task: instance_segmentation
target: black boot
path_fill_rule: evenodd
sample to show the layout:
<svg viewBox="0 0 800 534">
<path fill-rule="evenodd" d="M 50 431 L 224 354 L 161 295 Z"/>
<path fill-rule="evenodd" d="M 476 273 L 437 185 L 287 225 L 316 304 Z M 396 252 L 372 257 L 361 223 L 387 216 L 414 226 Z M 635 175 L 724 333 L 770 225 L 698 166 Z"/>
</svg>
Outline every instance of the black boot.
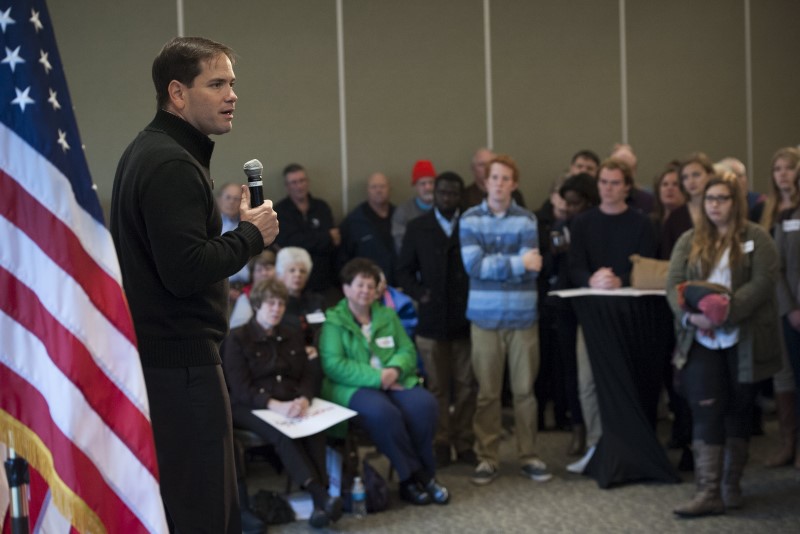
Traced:
<svg viewBox="0 0 800 534">
<path fill-rule="evenodd" d="M 305 485 L 305 489 L 311 494 L 314 505 L 314 509 L 309 519 L 309 524 L 315 528 L 322 528 L 327 526 L 331 523 L 338 521 L 342 515 L 342 500 L 338 497 L 334 497 L 329 495 L 326 488 L 318 481 L 313 480 Z"/>
</svg>

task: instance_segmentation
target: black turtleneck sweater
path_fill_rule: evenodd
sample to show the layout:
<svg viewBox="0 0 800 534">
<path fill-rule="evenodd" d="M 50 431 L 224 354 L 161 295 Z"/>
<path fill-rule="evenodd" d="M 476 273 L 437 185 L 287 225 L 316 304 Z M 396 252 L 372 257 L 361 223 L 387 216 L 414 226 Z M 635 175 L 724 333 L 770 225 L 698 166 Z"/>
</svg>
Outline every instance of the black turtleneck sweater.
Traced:
<svg viewBox="0 0 800 534">
<path fill-rule="evenodd" d="M 154 119 L 127 148 L 118 165 L 112 193 L 111 218 L 111 233 L 119 258 L 123 282 L 132 315 L 142 362 L 144 367 L 177 367 L 220 364 L 219 345 L 227 330 L 227 278 L 240 270 L 250 257 L 263 251 L 263 239 L 254 224 L 243 222 L 234 230 L 221 236 L 221 217 L 215 202 L 209 168 L 214 142 L 183 119 L 159 110 Z"/>
</svg>

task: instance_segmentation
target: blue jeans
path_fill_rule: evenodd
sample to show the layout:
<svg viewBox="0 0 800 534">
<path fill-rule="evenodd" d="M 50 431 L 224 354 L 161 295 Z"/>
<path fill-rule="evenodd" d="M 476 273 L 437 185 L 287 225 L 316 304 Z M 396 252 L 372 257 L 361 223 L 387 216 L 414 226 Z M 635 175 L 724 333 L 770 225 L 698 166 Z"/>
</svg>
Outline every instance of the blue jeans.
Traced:
<svg viewBox="0 0 800 534">
<path fill-rule="evenodd" d="M 433 443 L 438 421 L 438 408 L 437 401 L 431 393 L 421 387 L 396 391 L 388 391 L 366 388 L 360 388 L 351 398 L 349 408 L 359 413 L 354 422 L 366 429 L 379 451 L 389 458 L 401 481 L 407 480 L 415 473 L 423 469 L 430 478 L 435 475 L 435 462 L 433 452 Z"/>
</svg>

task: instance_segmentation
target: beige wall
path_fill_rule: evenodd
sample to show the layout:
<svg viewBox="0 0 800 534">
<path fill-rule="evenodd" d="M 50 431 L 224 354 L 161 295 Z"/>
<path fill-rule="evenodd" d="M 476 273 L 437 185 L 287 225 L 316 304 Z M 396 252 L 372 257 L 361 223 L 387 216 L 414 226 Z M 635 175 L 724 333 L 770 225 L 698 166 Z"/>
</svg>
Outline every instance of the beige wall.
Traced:
<svg viewBox="0 0 800 534">
<path fill-rule="evenodd" d="M 395 203 L 408 199 L 410 169 L 416 159 L 431 158 L 438 171 L 455 170 L 470 182 L 469 159 L 474 149 L 489 142 L 518 159 L 528 206 L 538 206 L 574 151 L 587 147 L 603 155 L 626 134 L 641 158 L 638 180 L 646 186 L 665 162 L 695 150 L 705 150 L 714 160 L 731 154 L 752 163 L 756 189 L 768 187 L 770 155 L 779 147 L 800 142 L 796 125 L 800 116 L 797 22 L 800 18 L 800 3 L 795 0 L 672 0 L 668 2 L 639 2 L 619 0 L 340 0 L 230 0 L 223 4 L 206 0 L 183 0 L 185 35 L 201 35 L 225 42 L 238 51 L 237 114 L 233 133 L 218 138 L 211 170 L 217 181 L 244 180 L 241 165 L 255 156 L 265 162 L 267 195 L 277 199 L 285 194 L 279 172 L 284 165 L 295 160 L 309 168 L 313 193 L 329 201 L 337 218 L 362 199 L 366 175 L 380 169 L 391 177 Z M 163 43 L 178 32 L 177 3 L 163 0 L 116 1 L 74 0 L 49 4 L 89 163 L 102 201 L 107 205 L 117 160 L 127 143 L 151 118 L 155 108 L 149 65 Z M 491 101 L 487 104 L 486 34 L 488 38 Z M 342 50 L 338 38 L 337 5 L 341 5 Z M 339 51 L 343 57 L 343 78 L 339 76 Z M 753 62 L 748 79 L 748 49 Z"/>
</svg>

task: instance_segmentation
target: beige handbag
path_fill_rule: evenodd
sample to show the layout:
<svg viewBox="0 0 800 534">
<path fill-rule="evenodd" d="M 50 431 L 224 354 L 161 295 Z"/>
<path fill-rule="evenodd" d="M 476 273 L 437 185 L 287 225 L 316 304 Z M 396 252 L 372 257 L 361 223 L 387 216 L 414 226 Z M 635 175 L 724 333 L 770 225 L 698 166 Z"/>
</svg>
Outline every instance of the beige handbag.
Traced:
<svg viewBox="0 0 800 534">
<path fill-rule="evenodd" d="M 669 260 L 660 260 L 643 257 L 637 254 L 633 254 L 629 258 L 633 266 L 630 277 L 631 281 L 631 286 L 635 289 L 665 289 L 669 265 Z"/>
</svg>

